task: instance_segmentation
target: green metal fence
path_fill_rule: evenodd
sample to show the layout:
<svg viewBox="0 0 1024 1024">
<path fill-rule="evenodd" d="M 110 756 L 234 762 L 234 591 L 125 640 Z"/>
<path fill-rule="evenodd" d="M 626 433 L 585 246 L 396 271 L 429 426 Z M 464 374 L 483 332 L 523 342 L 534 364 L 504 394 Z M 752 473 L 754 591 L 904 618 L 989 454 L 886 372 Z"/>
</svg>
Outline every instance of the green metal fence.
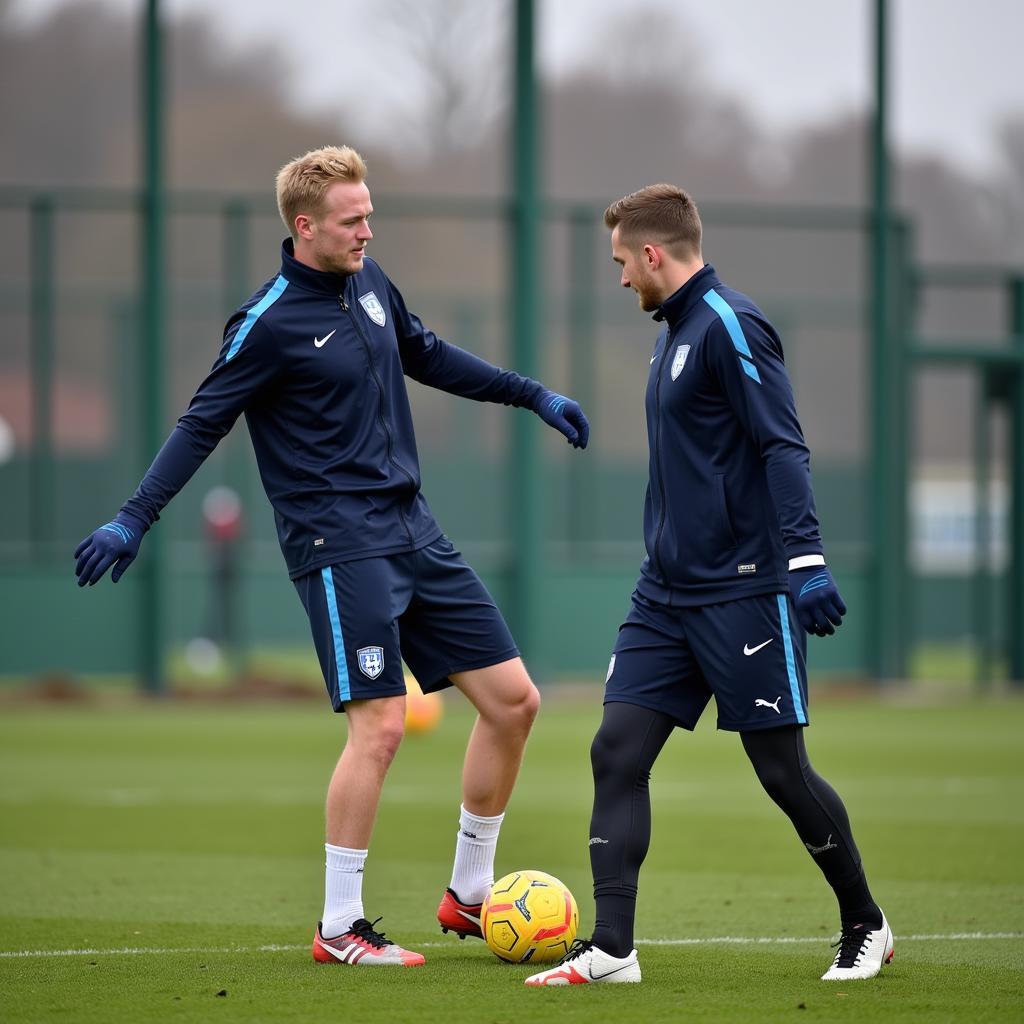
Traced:
<svg viewBox="0 0 1024 1024">
<path fill-rule="evenodd" d="M 0 189 L 0 223 L 10 244 L 0 259 L 0 415 L 12 422 L 17 444 L 0 471 L 1 675 L 57 671 L 147 674 L 148 650 L 164 658 L 204 630 L 211 583 L 199 506 L 210 486 L 227 481 L 243 496 L 246 524 L 239 588 L 246 649 L 308 648 L 307 624 L 288 583 L 243 427 L 236 427 L 146 540 L 142 557 L 120 584 L 79 592 L 72 582 L 70 552 L 83 534 L 111 516 L 135 484 L 216 354 L 225 315 L 275 271 L 281 230 L 270 197 L 191 192 L 167 194 L 162 359 L 153 364 L 153 316 L 143 297 L 152 265 L 140 257 L 146 197 L 133 191 Z M 655 327 L 620 289 L 600 219 L 603 203 L 548 203 L 538 208 L 544 335 L 533 370 L 548 383 L 579 398 L 594 422 L 593 447 L 583 455 L 568 450 L 526 413 L 468 403 L 412 384 L 426 495 L 442 524 L 476 565 L 514 621 L 527 608 L 535 625 L 528 655 L 538 677 L 601 675 L 643 554 L 640 530 L 646 459 L 642 398 Z M 892 531 L 899 557 L 896 592 L 884 591 L 904 652 L 953 640 L 978 649 L 987 674 L 1000 663 L 1020 677 L 1021 560 L 1004 567 L 980 560 L 975 571 L 915 575 L 906 554 L 911 545 L 903 509 L 914 469 L 910 445 L 900 445 L 889 490 L 878 488 L 871 447 L 872 409 L 870 217 L 858 209 L 704 206 L 707 254 L 727 280 L 755 297 L 780 328 L 813 458 L 816 492 L 828 553 L 853 611 L 837 638 L 812 644 L 811 669 L 834 675 L 876 675 L 881 664 L 872 617 L 878 607 L 878 523 Z M 511 203 L 376 196 L 374 254 L 402 288 L 408 302 L 439 334 L 502 365 L 517 365 L 518 286 L 508 285 L 515 211 Z M 1011 549 L 1021 545 L 1021 279 L 999 270 L 996 293 L 1012 295 L 1004 336 L 943 346 L 916 339 L 915 308 L 921 290 L 963 285 L 963 272 L 915 268 L 909 226 L 896 221 L 889 241 L 890 336 L 906 367 L 887 393 L 912 434 L 911 366 L 955 362 L 977 368 L 987 399 L 1010 411 L 1012 441 L 1000 472 L 1012 484 Z M 516 431 L 535 431 L 541 447 L 533 467 L 538 543 L 525 553 L 521 497 L 515 491 Z M 981 593 L 1003 602 L 1005 588 L 1008 623 L 996 632 L 971 611 Z M 163 570 L 152 554 L 157 534 L 166 552 Z M 970 432 L 978 418 L 967 408 L 956 411 Z M 969 612 L 951 620 L 948 609 L 962 606 Z M 534 569 L 516 575 L 527 555 Z"/>
</svg>

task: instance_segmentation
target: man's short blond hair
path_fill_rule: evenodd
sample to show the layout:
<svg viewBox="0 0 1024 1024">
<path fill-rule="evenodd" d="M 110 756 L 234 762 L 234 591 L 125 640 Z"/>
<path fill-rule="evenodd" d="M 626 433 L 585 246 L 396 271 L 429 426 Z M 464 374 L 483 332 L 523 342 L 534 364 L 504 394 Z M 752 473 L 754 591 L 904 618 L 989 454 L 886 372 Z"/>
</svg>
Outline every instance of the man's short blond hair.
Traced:
<svg viewBox="0 0 1024 1024">
<path fill-rule="evenodd" d="M 316 215 L 321 212 L 328 187 L 337 182 L 363 182 L 368 169 L 361 155 L 350 147 L 327 146 L 311 151 L 286 163 L 278 173 L 276 180 L 276 193 L 279 212 L 290 234 L 296 238 L 295 219 L 299 214 Z"/>
<path fill-rule="evenodd" d="M 702 242 L 702 225 L 697 207 L 690 194 L 676 186 L 662 183 L 648 186 L 625 196 L 609 206 L 604 215 L 604 222 L 609 229 L 619 228 L 619 241 L 630 249 L 652 243 L 662 245 L 675 258 L 688 259 L 700 255 Z"/>
</svg>

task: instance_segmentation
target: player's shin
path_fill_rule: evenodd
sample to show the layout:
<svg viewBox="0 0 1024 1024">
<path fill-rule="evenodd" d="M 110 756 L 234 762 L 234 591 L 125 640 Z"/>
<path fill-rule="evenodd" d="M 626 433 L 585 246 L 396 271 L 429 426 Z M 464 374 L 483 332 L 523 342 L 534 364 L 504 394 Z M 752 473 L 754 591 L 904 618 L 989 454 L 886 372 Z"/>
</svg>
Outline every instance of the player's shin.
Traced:
<svg viewBox="0 0 1024 1024">
<path fill-rule="evenodd" d="M 602 722 L 591 748 L 595 793 L 589 841 L 596 907 L 596 922 L 592 940 L 595 946 L 614 957 L 627 957 L 633 947 L 633 929 L 639 872 L 650 845 L 651 817 L 648 783 L 653 763 L 673 727 L 672 719 L 657 712 L 624 703 L 613 702 L 606 705 Z"/>
<path fill-rule="evenodd" d="M 837 793 L 811 766 L 805 748 L 802 729 L 794 726 L 741 734 L 743 745 L 765 790 L 790 819 L 804 846 L 836 894 L 842 922 L 865 923 L 877 928 L 883 916 L 869 890 L 845 806 Z"/>
</svg>

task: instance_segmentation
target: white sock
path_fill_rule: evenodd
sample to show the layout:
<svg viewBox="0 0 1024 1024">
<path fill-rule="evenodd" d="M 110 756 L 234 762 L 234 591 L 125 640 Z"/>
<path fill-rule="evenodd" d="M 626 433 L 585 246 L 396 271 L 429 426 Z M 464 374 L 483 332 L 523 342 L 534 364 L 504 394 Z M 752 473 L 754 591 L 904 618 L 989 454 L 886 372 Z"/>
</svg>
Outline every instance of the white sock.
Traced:
<svg viewBox="0 0 1024 1024">
<path fill-rule="evenodd" d="M 494 882 L 494 857 L 499 832 L 504 814 L 491 817 L 476 816 L 461 806 L 460 825 L 457 840 L 451 887 L 461 901 L 467 904 L 475 904 L 483 901 Z"/>
<path fill-rule="evenodd" d="M 364 866 L 368 851 L 352 849 L 325 844 L 326 858 L 325 903 L 322 918 L 322 935 L 326 938 L 334 938 L 348 931 L 356 920 L 364 917 L 361 891 Z"/>
</svg>

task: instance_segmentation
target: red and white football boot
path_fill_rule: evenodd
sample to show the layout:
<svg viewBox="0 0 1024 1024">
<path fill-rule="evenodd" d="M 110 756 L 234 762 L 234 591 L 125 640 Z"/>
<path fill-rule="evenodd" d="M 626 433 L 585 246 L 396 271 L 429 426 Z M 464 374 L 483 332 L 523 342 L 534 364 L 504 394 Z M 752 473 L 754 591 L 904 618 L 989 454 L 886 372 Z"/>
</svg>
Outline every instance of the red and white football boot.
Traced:
<svg viewBox="0 0 1024 1024">
<path fill-rule="evenodd" d="M 424 965 L 425 959 L 420 953 L 405 950 L 374 929 L 379 918 L 373 922 L 363 919 L 356 920 L 347 932 L 335 938 L 324 938 L 322 934 L 322 923 L 318 922 L 312 945 L 313 959 L 320 963 L 336 963 L 365 966 L 396 966 L 411 967 Z"/>
<path fill-rule="evenodd" d="M 466 904 L 460 901 L 457 895 L 451 888 L 447 888 L 438 907 L 437 918 L 444 933 L 453 932 L 462 940 L 468 936 L 483 938 L 480 922 L 481 916 L 482 904 Z"/>
</svg>

